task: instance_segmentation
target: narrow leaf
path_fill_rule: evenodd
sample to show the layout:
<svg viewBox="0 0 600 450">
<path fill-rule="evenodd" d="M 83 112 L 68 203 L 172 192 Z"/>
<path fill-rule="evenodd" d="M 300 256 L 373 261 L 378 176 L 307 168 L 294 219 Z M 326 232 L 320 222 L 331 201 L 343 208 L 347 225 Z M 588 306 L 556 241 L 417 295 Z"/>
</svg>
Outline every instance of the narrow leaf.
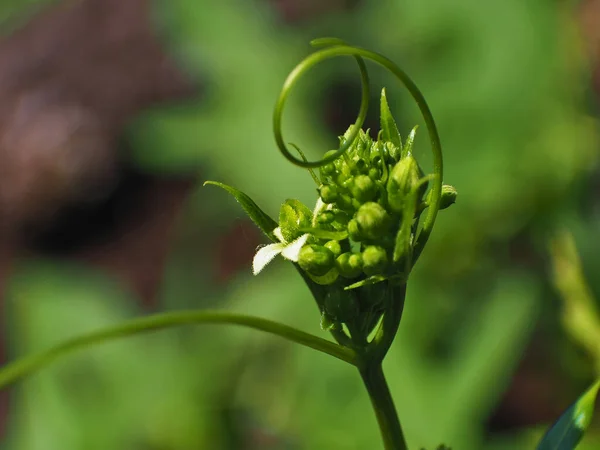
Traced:
<svg viewBox="0 0 600 450">
<path fill-rule="evenodd" d="M 414 142 L 418 125 L 414 127 L 413 128 L 407 138 L 403 149 L 402 156 L 402 157 L 406 157 L 408 154 L 412 154 L 412 149 Z"/>
<path fill-rule="evenodd" d="M 596 400 L 600 386 L 600 380 L 598 380 L 574 403 L 564 412 L 550 429 L 546 433 L 538 445 L 536 450 L 574 450 L 577 446 L 591 422 Z"/>
<path fill-rule="evenodd" d="M 344 290 L 350 290 L 358 288 L 364 286 L 368 285 L 372 285 L 386 280 L 388 279 L 388 277 L 380 275 L 375 275 L 369 277 L 365 279 L 354 283 L 345 287 Z"/>
<path fill-rule="evenodd" d="M 385 141 L 390 141 L 402 151 L 402 146 L 401 137 L 394 119 L 391 112 L 387 101 L 385 88 L 383 88 L 381 93 L 380 110 L 380 125 L 382 133 L 382 139 Z"/>
<path fill-rule="evenodd" d="M 203 185 L 215 185 L 229 192 L 240 204 L 249 217 L 271 241 L 278 242 L 278 241 L 273 232 L 278 225 L 277 222 L 268 215 L 246 194 L 232 187 L 219 182 L 211 181 L 206 181 Z"/>
</svg>

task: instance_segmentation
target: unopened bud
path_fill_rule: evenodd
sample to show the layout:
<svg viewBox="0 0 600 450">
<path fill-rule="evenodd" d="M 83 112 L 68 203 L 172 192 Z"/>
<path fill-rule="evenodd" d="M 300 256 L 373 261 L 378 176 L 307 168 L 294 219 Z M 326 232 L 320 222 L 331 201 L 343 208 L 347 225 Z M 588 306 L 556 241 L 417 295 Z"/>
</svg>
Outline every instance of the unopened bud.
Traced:
<svg viewBox="0 0 600 450">
<path fill-rule="evenodd" d="M 423 183 L 419 186 L 423 174 L 416 160 L 412 155 L 409 155 L 402 159 L 393 167 L 387 184 L 388 200 L 389 204 L 393 211 L 397 212 L 401 212 L 407 196 L 411 193 L 414 188 L 418 187 L 419 198 L 421 198 L 427 189 L 427 183 Z"/>
<path fill-rule="evenodd" d="M 456 188 L 450 185 L 443 184 L 441 191 L 441 197 L 440 210 L 447 208 L 456 202 L 457 192 Z"/>
<path fill-rule="evenodd" d="M 335 264 L 338 271 L 340 275 L 346 278 L 354 278 L 362 273 L 362 255 L 359 253 L 355 254 L 350 252 L 346 252 L 337 257 Z"/>
<path fill-rule="evenodd" d="M 355 219 L 351 219 L 348 223 L 347 228 L 348 234 L 351 240 L 355 242 L 361 242 L 364 238 L 364 237 L 360 230 L 358 223 Z"/>
<path fill-rule="evenodd" d="M 388 263 L 388 259 L 386 251 L 384 248 L 377 246 L 367 246 L 362 253 L 363 267 L 363 271 L 367 276 L 378 275 L 382 275 Z"/>
<path fill-rule="evenodd" d="M 341 253 L 341 247 L 339 241 L 333 240 L 327 242 L 324 246 L 331 251 L 336 259 Z"/>
<path fill-rule="evenodd" d="M 325 185 L 320 188 L 320 195 L 323 202 L 328 204 L 336 201 L 338 196 L 338 192 L 336 186 Z"/>
<path fill-rule="evenodd" d="M 324 177 L 333 175 L 334 174 L 336 170 L 334 162 L 331 162 L 319 167 L 320 174 Z M 336 153 L 337 150 L 330 150 L 324 154 L 323 158 L 327 158 L 327 157 L 332 155 L 332 154 Z"/>
<path fill-rule="evenodd" d="M 328 224 L 334 221 L 335 217 L 334 213 L 330 211 L 325 211 L 317 215 L 316 219 L 318 223 L 323 224 Z"/>
<path fill-rule="evenodd" d="M 369 176 L 365 175 L 359 175 L 354 178 L 354 182 L 352 187 L 351 192 L 355 199 L 362 203 L 370 201 L 375 197 L 377 191 L 377 187 L 373 181 Z"/>
<path fill-rule="evenodd" d="M 335 262 L 334 254 L 327 248 L 319 245 L 305 245 L 300 251 L 298 259 L 298 263 L 303 270 L 314 276 L 322 276 L 329 272 Z"/>
<path fill-rule="evenodd" d="M 360 231 L 367 239 L 376 239 L 385 236 L 389 231 L 391 224 L 391 219 L 385 209 L 380 204 L 373 202 L 367 202 L 359 208 L 355 216 Z"/>
</svg>

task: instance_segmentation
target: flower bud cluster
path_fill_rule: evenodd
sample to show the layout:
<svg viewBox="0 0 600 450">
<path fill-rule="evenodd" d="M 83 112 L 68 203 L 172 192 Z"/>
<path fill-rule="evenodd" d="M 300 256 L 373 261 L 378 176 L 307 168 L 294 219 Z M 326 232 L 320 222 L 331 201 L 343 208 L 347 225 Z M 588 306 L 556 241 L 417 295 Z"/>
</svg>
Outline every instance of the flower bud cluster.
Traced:
<svg viewBox="0 0 600 450">
<path fill-rule="evenodd" d="M 360 130 L 346 152 L 330 162 L 319 167 L 319 173 L 312 176 L 319 182 L 317 207 L 312 212 L 298 201 L 288 199 L 281 209 L 277 231 L 282 255 L 295 262 L 306 275 L 316 283 L 327 287 L 322 307 L 325 326 L 354 325 L 366 337 L 385 310 L 390 282 L 404 282 L 412 266 L 416 231 L 420 215 L 435 198 L 427 190 L 431 176 L 425 176 L 412 153 L 416 126 L 403 144 L 382 91 L 382 128 L 376 140 L 371 138 L 368 131 Z M 437 204 L 440 210 L 449 206 L 456 200 L 456 190 L 450 186 L 443 186 L 442 195 Z M 352 126 L 340 139 L 342 146 L 352 135 Z M 325 154 L 325 159 L 338 152 L 332 149 Z"/>
<path fill-rule="evenodd" d="M 373 141 L 362 129 L 349 151 L 332 162 L 320 168 L 320 179 L 322 183 L 318 190 L 322 207 L 315 212 L 312 221 L 312 236 L 300 252 L 298 263 L 315 281 L 324 284 L 332 284 L 341 277 L 346 285 L 371 277 L 388 277 L 398 273 L 398 261 L 394 261 L 394 250 L 397 244 L 397 236 L 403 224 L 410 228 L 422 209 L 423 199 L 427 186 L 427 181 L 411 152 L 414 130 L 403 148 L 382 140 Z"/>
</svg>

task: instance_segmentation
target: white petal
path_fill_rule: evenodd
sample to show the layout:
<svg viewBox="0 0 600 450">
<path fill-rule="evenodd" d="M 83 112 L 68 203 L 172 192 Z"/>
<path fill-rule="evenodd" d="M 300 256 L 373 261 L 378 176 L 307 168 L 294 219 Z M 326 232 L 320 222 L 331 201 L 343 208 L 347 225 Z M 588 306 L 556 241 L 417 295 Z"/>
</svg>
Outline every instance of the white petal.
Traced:
<svg viewBox="0 0 600 450">
<path fill-rule="evenodd" d="M 274 229 L 273 233 L 277 239 L 281 242 L 285 242 L 285 240 L 282 234 L 281 229 L 282 228 L 278 227 Z"/>
<path fill-rule="evenodd" d="M 301 249 L 305 244 L 310 234 L 305 234 L 300 237 L 291 243 L 286 246 L 281 253 L 283 257 L 296 263 L 298 260 L 299 253 Z"/>
<path fill-rule="evenodd" d="M 280 243 L 276 243 L 267 245 L 259 249 L 255 255 L 253 261 L 253 274 L 256 275 L 262 271 L 266 265 L 274 259 L 277 255 L 281 253 L 284 248 L 284 244 Z"/>
<path fill-rule="evenodd" d="M 322 201 L 321 197 L 319 197 L 316 203 L 313 213 L 312 221 L 312 225 L 313 227 L 317 226 L 316 217 L 328 206 Z"/>
</svg>

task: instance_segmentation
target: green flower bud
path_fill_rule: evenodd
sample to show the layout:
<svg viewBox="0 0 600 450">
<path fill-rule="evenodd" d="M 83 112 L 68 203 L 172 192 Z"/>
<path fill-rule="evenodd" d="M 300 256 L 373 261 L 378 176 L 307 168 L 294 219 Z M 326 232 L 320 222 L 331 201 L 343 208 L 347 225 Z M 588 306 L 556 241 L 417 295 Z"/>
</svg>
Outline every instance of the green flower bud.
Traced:
<svg viewBox="0 0 600 450">
<path fill-rule="evenodd" d="M 334 215 L 334 220 L 329 224 L 337 231 L 347 231 L 347 224 L 348 226 L 349 217 L 347 213 L 337 210 L 339 211 L 333 211 Z"/>
<path fill-rule="evenodd" d="M 369 154 L 370 160 L 374 163 L 380 161 L 381 161 L 382 151 L 382 143 L 378 141 L 378 142 L 373 143 L 373 144 L 370 149 L 370 156 Z"/>
<path fill-rule="evenodd" d="M 337 167 L 336 174 L 334 175 L 334 179 L 336 184 L 341 187 L 346 187 L 351 181 L 352 176 L 352 172 L 348 165 L 344 162 Z"/>
<path fill-rule="evenodd" d="M 400 160 L 393 168 L 386 186 L 388 194 L 388 202 L 393 211 L 397 212 L 401 212 L 406 198 L 419 183 L 423 174 L 416 160 L 412 155 L 408 156 Z M 419 188 L 418 194 L 420 199 L 427 189 L 427 183 L 423 183 Z"/>
<path fill-rule="evenodd" d="M 366 246 L 362 253 L 363 267 L 363 272 L 368 276 L 377 275 L 381 275 L 384 271 L 387 266 L 388 262 L 387 252 L 384 248 L 377 246 Z"/>
<path fill-rule="evenodd" d="M 320 188 L 320 195 L 324 203 L 334 203 L 337 199 L 338 195 L 338 191 L 336 187 L 334 186 L 329 185 L 325 185 Z"/>
<path fill-rule="evenodd" d="M 377 188 L 374 182 L 369 176 L 365 175 L 359 175 L 354 178 L 354 182 L 352 187 L 351 192 L 355 199 L 362 203 L 370 201 L 374 198 L 377 192 Z"/>
<path fill-rule="evenodd" d="M 336 203 L 339 208 L 347 211 L 351 211 L 354 210 L 353 201 L 352 203 L 353 198 L 348 195 L 344 194 L 339 196 L 337 201 Z"/>
<path fill-rule="evenodd" d="M 359 312 L 359 306 L 356 294 L 351 291 L 345 291 L 342 289 L 337 289 L 333 290 L 330 290 L 325 297 L 324 304 L 325 312 L 336 321 L 343 322 L 347 322 L 352 320 L 358 316 Z"/>
<path fill-rule="evenodd" d="M 336 172 L 336 168 L 334 162 L 330 162 L 332 163 L 329 163 L 319 167 L 319 170 L 322 177 L 330 176 L 332 175 Z M 324 154 L 323 158 L 325 158 L 335 153 L 336 153 L 337 150 L 330 150 Z"/>
<path fill-rule="evenodd" d="M 355 216 L 355 219 L 358 224 L 359 229 L 362 235 L 369 239 L 377 239 L 387 234 L 391 225 L 391 219 L 387 212 L 380 204 L 373 202 L 366 202 L 358 210 Z"/>
<path fill-rule="evenodd" d="M 336 259 L 341 253 L 341 246 L 339 242 L 340 241 L 332 240 L 327 242 L 324 246 L 331 251 Z"/>
<path fill-rule="evenodd" d="M 335 264 L 339 274 L 346 278 L 354 278 L 362 273 L 362 256 L 360 253 L 356 253 L 346 252 L 337 257 Z"/>
<path fill-rule="evenodd" d="M 317 276 L 307 272 L 307 274 L 314 282 L 320 285 L 330 285 L 334 283 L 337 279 L 339 275 L 339 273 L 335 267 L 323 275 Z"/>
<path fill-rule="evenodd" d="M 310 209 L 299 201 L 294 199 L 287 199 L 281 207 L 279 217 L 279 225 L 282 235 L 286 242 L 290 242 L 301 236 L 300 228 L 311 227 L 312 212 Z"/>
<path fill-rule="evenodd" d="M 376 168 L 376 167 L 372 167 L 369 169 L 368 176 L 374 181 L 379 180 L 381 176 L 379 169 Z"/>
<path fill-rule="evenodd" d="M 387 152 L 394 162 L 399 161 L 401 156 L 401 152 L 400 148 L 395 145 L 391 142 L 385 142 L 385 147 Z"/>
<path fill-rule="evenodd" d="M 456 202 L 457 192 L 456 188 L 450 185 L 443 184 L 441 191 L 441 197 L 440 210 L 447 208 Z"/>
<path fill-rule="evenodd" d="M 358 223 L 355 219 L 351 219 L 348 223 L 347 228 L 348 233 L 350 238 L 351 239 L 356 242 L 361 242 L 364 238 L 364 237 L 360 230 Z"/>
<path fill-rule="evenodd" d="M 335 214 L 331 211 L 325 211 L 317 215 L 316 221 L 321 224 L 329 224 L 334 221 L 335 217 Z"/>
<path fill-rule="evenodd" d="M 334 266 L 335 260 L 333 253 L 327 248 L 319 245 L 306 245 L 299 251 L 298 263 L 302 269 L 311 274 L 317 276 L 322 276 L 329 272 L 330 270 Z"/>
</svg>

